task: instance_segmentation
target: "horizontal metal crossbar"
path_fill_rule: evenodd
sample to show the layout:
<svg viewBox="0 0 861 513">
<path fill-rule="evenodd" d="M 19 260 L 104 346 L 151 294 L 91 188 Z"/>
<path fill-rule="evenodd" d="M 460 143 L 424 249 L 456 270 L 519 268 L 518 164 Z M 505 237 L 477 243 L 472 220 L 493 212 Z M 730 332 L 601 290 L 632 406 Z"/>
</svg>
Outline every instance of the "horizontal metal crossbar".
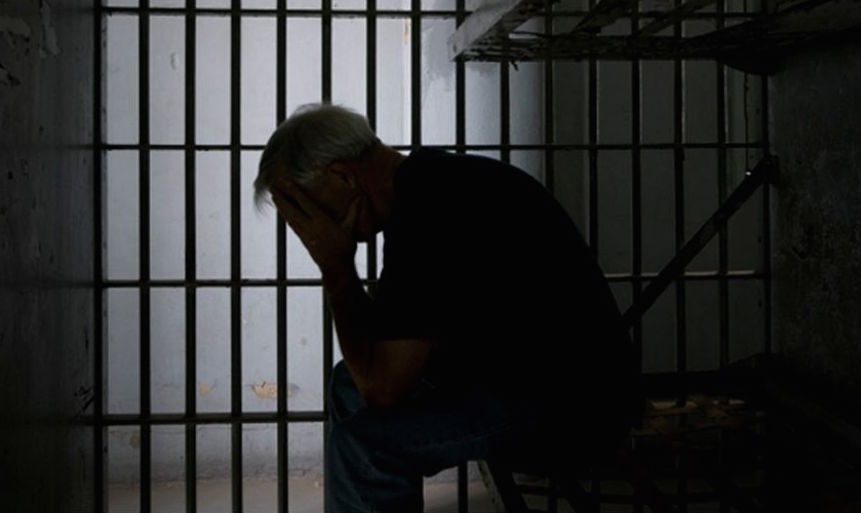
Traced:
<svg viewBox="0 0 861 513">
<path fill-rule="evenodd" d="M 326 414 L 322 411 L 290 411 L 283 415 L 274 412 L 245 412 L 239 415 L 234 415 L 228 412 L 220 413 L 198 413 L 193 415 L 183 414 L 151 414 L 147 415 L 127 414 L 107 414 L 103 416 L 102 424 L 108 426 L 131 425 L 175 425 L 198 424 L 227 424 L 236 423 L 259 424 L 275 424 L 282 421 L 299 423 L 316 422 L 322 422 L 326 420 Z"/>
</svg>

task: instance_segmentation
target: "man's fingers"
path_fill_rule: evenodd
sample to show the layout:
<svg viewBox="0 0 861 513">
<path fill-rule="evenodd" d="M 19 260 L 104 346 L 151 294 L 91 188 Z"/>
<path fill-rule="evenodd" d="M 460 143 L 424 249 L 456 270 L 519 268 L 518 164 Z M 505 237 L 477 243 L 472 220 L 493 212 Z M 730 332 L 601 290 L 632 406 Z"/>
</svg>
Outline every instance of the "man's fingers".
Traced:
<svg viewBox="0 0 861 513">
<path fill-rule="evenodd" d="M 352 233 L 354 227 L 357 219 L 360 208 L 361 202 L 361 197 L 357 196 L 351 204 L 345 217 L 341 224 L 342 227 L 349 230 Z"/>
<path fill-rule="evenodd" d="M 304 211 L 299 204 L 292 198 L 284 194 L 277 190 L 271 190 L 271 196 L 276 206 L 289 223 L 296 218 L 300 216 L 303 218 L 309 217 L 308 213 Z"/>
<path fill-rule="evenodd" d="M 284 190 L 282 194 L 289 200 L 293 201 L 296 206 L 308 217 L 315 217 L 322 214 L 320 207 L 307 195 L 302 187 L 291 180 L 284 180 Z"/>
</svg>

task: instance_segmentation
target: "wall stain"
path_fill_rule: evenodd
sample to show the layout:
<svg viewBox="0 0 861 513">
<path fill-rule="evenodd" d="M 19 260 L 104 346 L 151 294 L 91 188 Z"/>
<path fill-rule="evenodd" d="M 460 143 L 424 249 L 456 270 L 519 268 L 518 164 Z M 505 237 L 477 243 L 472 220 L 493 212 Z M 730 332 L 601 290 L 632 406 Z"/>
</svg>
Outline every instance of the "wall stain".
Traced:
<svg viewBox="0 0 861 513">
<path fill-rule="evenodd" d="M 199 392 L 202 397 L 204 397 L 208 395 L 212 390 L 214 386 L 206 383 L 198 383 Z"/>
<path fill-rule="evenodd" d="M 55 28 L 51 21 L 51 10 L 47 2 L 43 1 L 41 3 L 40 11 L 43 28 L 43 34 L 42 43 L 40 49 L 40 55 L 43 59 L 47 56 L 45 50 L 52 55 L 57 56 L 60 52 L 60 50 Z"/>
<path fill-rule="evenodd" d="M 22 18 L 0 17 L 0 33 L 5 34 L 7 38 L 10 36 L 19 36 L 29 40 L 31 33 L 31 28 Z"/>
<path fill-rule="evenodd" d="M 268 383 L 264 381 L 261 385 L 251 385 L 254 391 L 258 398 L 266 400 L 266 399 L 273 400 L 277 398 L 277 383 Z"/>
<path fill-rule="evenodd" d="M 255 384 L 251 386 L 258 398 L 265 400 L 273 400 L 277 399 L 277 393 L 278 387 L 277 383 L 264 381 L 261 385 Z M 287 397 L 292 397 L 299 391 L 300 387 L 294 383 L 288 383 L 287 388 Z"/>
<path fill-rule="evenodd" d="M 0 63 L 0 85 L 11 87 L 16 87 L 21 84 L 20 80 L 14 76 Z"/>
</svg>

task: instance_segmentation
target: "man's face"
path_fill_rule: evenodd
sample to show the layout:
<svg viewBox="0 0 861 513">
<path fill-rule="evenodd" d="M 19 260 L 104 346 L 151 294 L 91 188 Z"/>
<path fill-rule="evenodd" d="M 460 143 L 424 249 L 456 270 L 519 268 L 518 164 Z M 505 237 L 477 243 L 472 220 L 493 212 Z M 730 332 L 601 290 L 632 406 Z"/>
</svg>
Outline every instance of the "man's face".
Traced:
<svg viewBox="0 0 861 513">
<path fill-rule="evenodd" d="M 342 172 L 326 170 L 321 177 L 312 183 L 301 185 L 293 183 L 294 190 L 297 187 L 334 221 L 340 223 L 344 221 L 353 203 L 358 202 L 358 214 L 352 230 L 356 240 L 367 241 L 375 235 L 376 231 L 373 226 L 373 219 L 367 196 L 359 185 L 357 180 L 349 175 L 350 171 Z M 289 193 L 283 182 L 277 182 L 272 186 L 281 192 L 289 197 Z M 289 180 L 287 177 L 281 180 Z"/>
</svg>

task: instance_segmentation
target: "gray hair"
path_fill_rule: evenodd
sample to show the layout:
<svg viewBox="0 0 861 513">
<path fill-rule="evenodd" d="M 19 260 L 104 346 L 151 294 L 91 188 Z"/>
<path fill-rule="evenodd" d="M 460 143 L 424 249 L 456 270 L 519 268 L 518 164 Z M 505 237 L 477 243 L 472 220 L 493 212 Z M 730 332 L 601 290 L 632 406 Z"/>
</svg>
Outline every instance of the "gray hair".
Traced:
<svg viewBox="0 0 861 513">
<path fill-rule="evenodd" d="M 356 159 L 380 142 L 374 133 L 365 117 L 345 107 L 320 103 L 302 105 L 276 129 L 269 139 L 260 159 L 257 177 L 254 182 L 254 200 L 259 209 L 268 199 L 267 193 L 278 178 L 279 163 L 283 165 L 287 176 L 300 183 L 305 184 L 312 182 L 321 175 L 329 164 L 338 160 Z"/>
</svg>

